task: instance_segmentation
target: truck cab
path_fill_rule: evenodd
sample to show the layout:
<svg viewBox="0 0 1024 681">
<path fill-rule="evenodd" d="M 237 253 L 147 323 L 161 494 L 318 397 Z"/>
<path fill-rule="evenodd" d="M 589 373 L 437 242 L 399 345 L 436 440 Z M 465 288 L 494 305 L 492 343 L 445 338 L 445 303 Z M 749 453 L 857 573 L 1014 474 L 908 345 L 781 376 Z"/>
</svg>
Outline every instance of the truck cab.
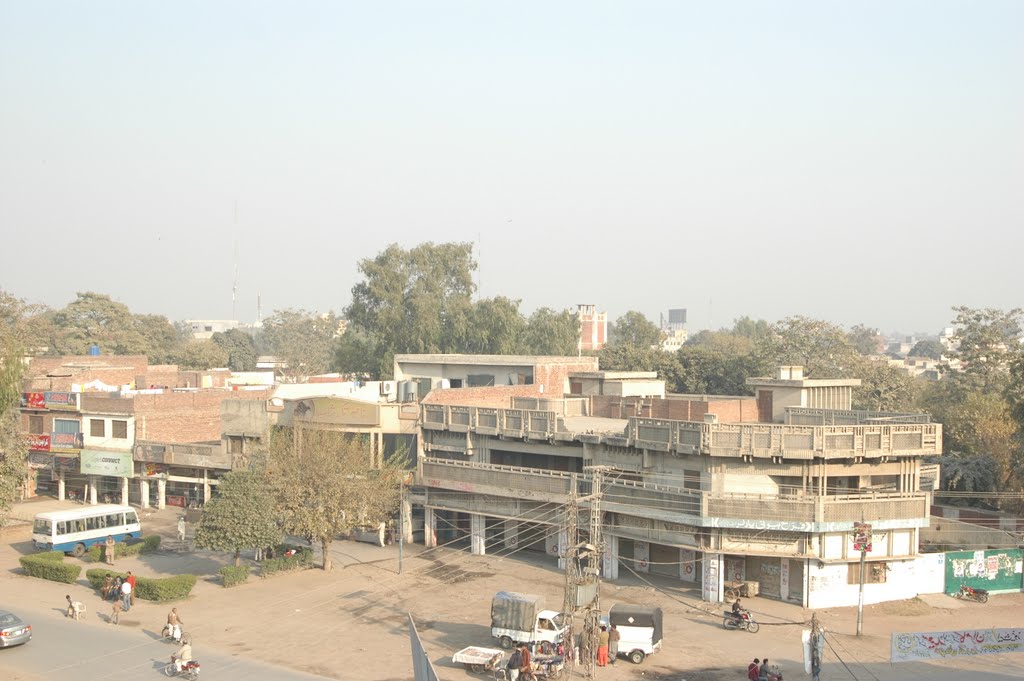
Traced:
<svg viewBox="0 0 1024 681">
<path fill-rule="evenodd" d="M 491 634 L 505 650 L 521 643 L 538 645 L 542 649 L 548 646 L 553 647 L 562 641 L 565 628 L 563 617 L 558 611 L 543 609 L 543 598 L 538 596 L 508 592 L 498 592 L 492 602 L 492 623 Z"/>
</svg>

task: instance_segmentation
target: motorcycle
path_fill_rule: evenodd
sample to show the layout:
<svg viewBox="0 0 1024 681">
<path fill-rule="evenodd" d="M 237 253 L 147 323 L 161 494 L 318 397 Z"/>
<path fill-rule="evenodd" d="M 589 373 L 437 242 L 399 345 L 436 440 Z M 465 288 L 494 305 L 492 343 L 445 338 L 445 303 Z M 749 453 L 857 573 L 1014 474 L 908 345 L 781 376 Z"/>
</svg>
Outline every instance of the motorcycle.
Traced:
<svg viewBox="0 0 1024 681">
<path fill-rule="evenodd" d="M 971 600 L 982 603 L 986 603 L 988 601 L 989 593 L 987 590 L 978 588 L 978 589 L 973 588 L 965 584 L 961 584 L 960 589 L 952 595 L 954 598 Z"/>
<path fill-rule="evenodd" d="M 759 629 L 759 625 L 748 611 L 743 611 L 738 614 L 728 611 L 724 611 L 723 626 L 726 629 L 735 630 L 744 629 L 751 633 L 756 633 Z"/>
<path fill-rule="evenodd" d="M 182 676 L 192 681 L 197 680 L 200 672 L 200 663 L 195 660 L 190 660 L 182 662 L 180 671 L 176 668 L 174 655 L 172 661 L 164 668 L 164 672 L 168 677 Z"/>
</svg>

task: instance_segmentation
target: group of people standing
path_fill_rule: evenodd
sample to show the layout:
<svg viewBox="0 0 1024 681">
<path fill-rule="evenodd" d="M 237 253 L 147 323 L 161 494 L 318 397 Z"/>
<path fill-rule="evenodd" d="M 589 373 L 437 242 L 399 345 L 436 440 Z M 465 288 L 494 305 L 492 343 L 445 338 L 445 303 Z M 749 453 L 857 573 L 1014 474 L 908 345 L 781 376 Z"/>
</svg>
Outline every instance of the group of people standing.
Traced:
<svg viewBox="0 0 1024 681">
<path fill-rule="evenodd" d="M 618 649 L 621 636 L 615 624 L 610 625 L 610 627 L 602 624 L 600 628 L 597 660 L 597 666 L 603 667 L 609 664 L 614 664 L 618 656 Z"/>
<path fill-rule="evenodd" d="M 112 612 L 109 620 L 110 624 L 119 624 L 120 613 L 129 611 L 134 604 L 135 599 L 136 577 L 129 571 L 124 578 L 119 576 L 115 577 L 108 573 L 105 577 L 101 590 L 101 594 L 104 600 L 112 600 Z"/>
</svg>

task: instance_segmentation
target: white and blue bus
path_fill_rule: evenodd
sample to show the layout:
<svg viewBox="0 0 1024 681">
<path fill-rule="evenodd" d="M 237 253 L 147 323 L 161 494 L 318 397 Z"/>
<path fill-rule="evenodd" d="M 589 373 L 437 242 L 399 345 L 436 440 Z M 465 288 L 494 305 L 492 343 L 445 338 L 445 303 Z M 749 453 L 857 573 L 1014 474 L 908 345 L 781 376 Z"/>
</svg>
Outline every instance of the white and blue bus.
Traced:
<svg viewBox="0 0 1024 681">
<path fill-rule="evenodd" d="M 129 506 L 111 505 L 97 505 L 74 509 L 40 513 L 35 516 L 32 537 L 35 547 L 49 551 L 61 551 L 78 556 L 83 555 L 92 544 L 103 544 L 109 535 L 119 542 L 131 538 L 141 538 L 141 527 L 136 511 Z"/>
</svg>

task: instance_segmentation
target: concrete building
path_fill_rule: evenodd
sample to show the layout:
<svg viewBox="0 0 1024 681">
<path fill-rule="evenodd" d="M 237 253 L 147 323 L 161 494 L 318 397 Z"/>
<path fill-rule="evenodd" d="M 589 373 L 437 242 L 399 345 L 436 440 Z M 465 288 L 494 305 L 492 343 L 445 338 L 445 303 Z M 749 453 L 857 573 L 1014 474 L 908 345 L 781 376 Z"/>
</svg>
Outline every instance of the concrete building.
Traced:
<svg viewBox="0 0 1024 681">
<path fill-rule="evenodd" d="M 867 603 L 915 596 L 920 529 L 928 525 L 930 493 L 921 490 L 921 461 L 941 452 L 941 427 L 926 416 L 851 411 L 849 400 L 855 381 L 805 380 L 799 367 L 788 367 L 772 379 L 752 379 L 757 397 L 687 396 L 556 395 L 550 388 L 542 395 L 514 395 L 506 389 L 434 390 L 421 402 L 421 450 L 412 502 L 424 512 L 426 544 L 466 539 L 473 552 L 528 550 L 547 556 L 554 568 L 560 558 L 562 509 L 571 491 L 590 493 L 593 466 L 605 467 L 602 513 L 605 537 L 604 578 L 616 580 L 622 571 L 659 574 L 698 589 L 705 601 L 721 601 L 728 586 L 747 581 L 758 594 L 814 608 L 856 604 L 858 573 L 852 533 L 855 522 L 870 521 L 874 530 L 866 587 Z"/>
<path fill-rule="evenodd" d="M 193 338 L 199 340 L 206 340 L 211 339 L 214 333 L 222 333 L 244 326 L 237 320 L 185 320 L 184 322 L 189 329 Z"/>
</svg>

